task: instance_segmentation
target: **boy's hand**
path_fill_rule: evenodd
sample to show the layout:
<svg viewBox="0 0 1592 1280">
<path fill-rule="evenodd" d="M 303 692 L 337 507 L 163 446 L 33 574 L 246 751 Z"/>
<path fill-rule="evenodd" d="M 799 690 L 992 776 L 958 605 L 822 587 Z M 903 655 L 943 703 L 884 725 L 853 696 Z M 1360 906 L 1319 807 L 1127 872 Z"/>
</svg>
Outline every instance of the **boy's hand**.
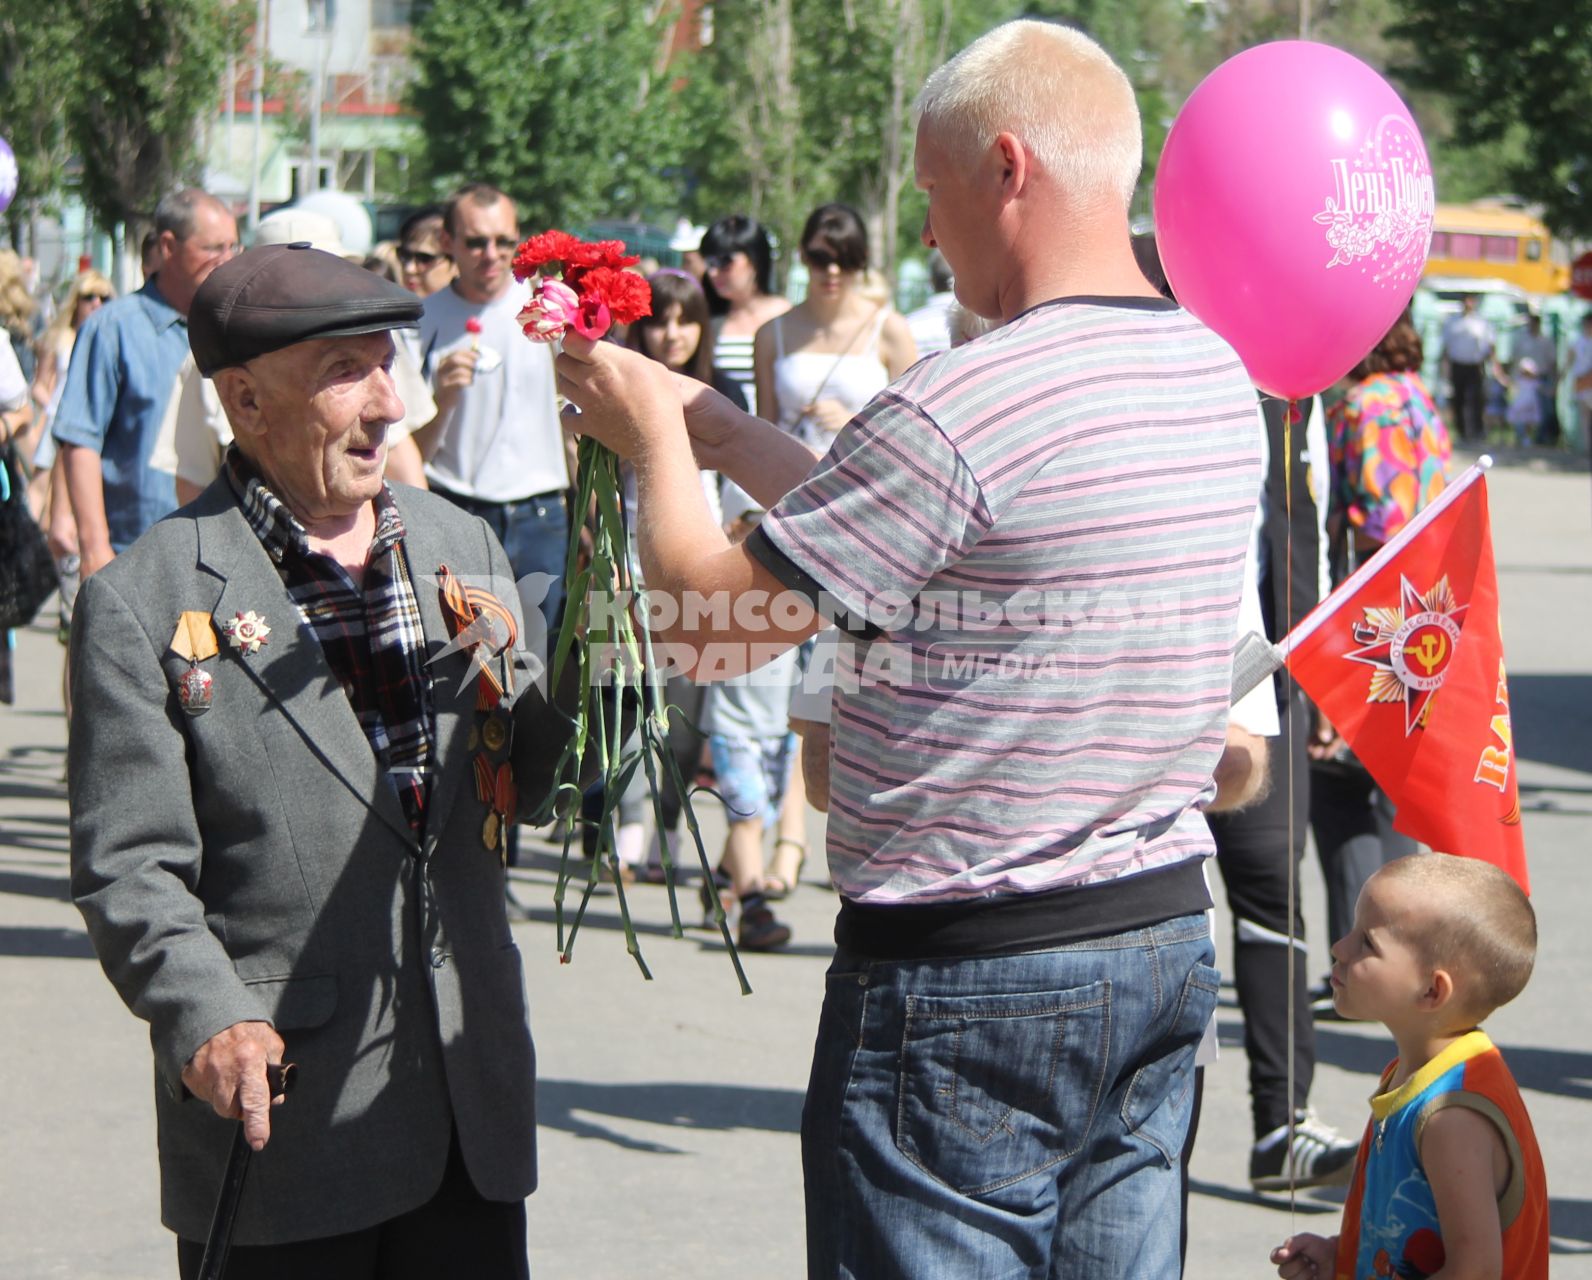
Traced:
<svg viewBox="0 0 1592 1280">
<path fill-rule="evenodd" d="M 1286 1278 L 1298 1277 L 1304 1280 L 1327 1280 L 1332 1274 L 1335 1261 L 1337 1237 L 1325 1238 L 1309 1233 L 1301 1233 L 1289 1238 L 1270 1254 L 1270 1261 L 1278 1266 L 1278 1276 Z"/>
</svg>

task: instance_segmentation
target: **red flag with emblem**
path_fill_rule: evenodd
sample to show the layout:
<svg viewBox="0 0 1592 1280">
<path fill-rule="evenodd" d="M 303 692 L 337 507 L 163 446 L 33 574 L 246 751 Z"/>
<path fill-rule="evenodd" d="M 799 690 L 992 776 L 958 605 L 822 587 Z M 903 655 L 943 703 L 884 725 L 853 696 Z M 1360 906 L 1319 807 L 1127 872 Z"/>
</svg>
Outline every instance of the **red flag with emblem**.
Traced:
<svg viewBox="0 0 1592 1280">
<path fill-rule="evenodd" d="M 1483 461 L 1466 472 L 1327 599 L 1279 645 L 1290 672 L 1340 733 L 1396 808 L 1395 829 L 1442 852 L 1480 858 L 1501 866 L 1529 891 L 1499 617 L 1499 603 Z"/>
</svg>

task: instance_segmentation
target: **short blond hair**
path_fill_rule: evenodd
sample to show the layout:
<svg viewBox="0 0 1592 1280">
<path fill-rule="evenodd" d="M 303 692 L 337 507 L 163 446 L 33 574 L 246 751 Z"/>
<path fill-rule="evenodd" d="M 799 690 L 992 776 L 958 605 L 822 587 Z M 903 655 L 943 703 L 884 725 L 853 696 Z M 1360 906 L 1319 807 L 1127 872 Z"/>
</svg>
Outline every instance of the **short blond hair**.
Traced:
<svg viewBox="0 0 1592 1280">
<path fill-rule="evenodd" d="M 1101 46 L 1076 29 L 1025 18 L 1004 23 L 963 49 L 930 76 L 915 105 L 918 120 L 929 124 L 956 162 L 971 168 L 1000 132 L 1011 132 L 1021 140 L 1039 166 L 1065 190 L 1083 201 L 1105 200 L 1128 210 L 1143 162 L 1142 128 L 1134 89 L 1126 76 Z"/>
<path fill-rule="evenodd" d="M 1478 1021 L 1519 995 L 1532 975 L 1537 945 L 1536 918 L 1529 900 L 1514 879 L 1499 867 L 1477 859 L 1437 853 L 1421 853 L 1394 860 L 1377 871 L 1376 877 L 1415 888 L 1430 909 L 1415 920 L 1394 923 L 1392 930 L 1425 964 L 1449 970 L 1454 977 L 1462 1006 Z"/>
</svg>

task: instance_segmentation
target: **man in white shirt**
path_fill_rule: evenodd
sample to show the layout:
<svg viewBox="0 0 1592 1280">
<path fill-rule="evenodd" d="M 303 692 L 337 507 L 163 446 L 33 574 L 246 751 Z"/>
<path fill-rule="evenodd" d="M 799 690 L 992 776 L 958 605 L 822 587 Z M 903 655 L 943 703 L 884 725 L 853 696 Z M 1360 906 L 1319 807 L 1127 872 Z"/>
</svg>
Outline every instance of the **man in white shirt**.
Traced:
<svg viewBox="0 0 1592 1280">
<path fill-rule="evenodd" d="M 528 296 L 528 288 L 515 282 L 510 268 L 520 239 L 515 203 L 496 187 L 475 182 L 459 189 L 446 204 L 440 249 L 456 263 L 457 278 L 425 299 L 419 334 L 422 367 L 436 400 L 437 415 L 416 433 L 432 489 L 487 522 L 503 544 L 520 585 L 521 600 L 534 635 L 533 609 L 540 608 L 548 635 L 557 624 L 569 530 L 565 493 L 570 481 L 564 439 L 559 425 L 551 349 L 526 339 L 516 318 Z"/>
<path fill-rule="evenodd" d="M 1495 336 L 1491 324 L 1477 312 L 1476 295 L 1468 294 L 1462 298 L 1461 312 L 1447 321 L 1442 332 L 1443 359 L 1448 367 L 1451 385 L 1451 406 L 1454 422 L 1463 440 L 1479 440 L 1483 437 L 1484 373 L 1495 347 Z"/>
</svg>

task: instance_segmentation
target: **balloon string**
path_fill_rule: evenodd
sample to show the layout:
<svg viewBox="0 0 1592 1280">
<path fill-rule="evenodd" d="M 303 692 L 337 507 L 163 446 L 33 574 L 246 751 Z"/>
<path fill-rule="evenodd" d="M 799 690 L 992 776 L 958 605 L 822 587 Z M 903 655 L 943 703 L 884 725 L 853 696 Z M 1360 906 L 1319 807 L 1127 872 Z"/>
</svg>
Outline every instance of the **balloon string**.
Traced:
<svg viewBox="0 0 1592 1280">
<path fill-rule="evenodd" d="M 1297 746 L 1294 732 L 1295 692 L 1291 679 L 1284 673 L 1286 698 L 1285 711 L 1287 838 L 1284 852 L 1287 866 L 1287 949 L 1286 972 L 1287 991 L 1286 1078 L 1288 1118 L 1287 1145 L 1287 1167 L 1291 1237 L 1297 1233 L 1296 1172 L 1294 1156 L 1296 1113 L 1295 1105 L 1296 999 L 1295 991 L 1297 862 L 1294 854 L 1295 836 L 1295 761 Z M 1292 467 L 1295 449 L 1293 437 L 1295 400 L 1290 398 L 1287 403 L 1283 432 L 1286 530 L 1285 535 L 1285 591 L 1283 636 L 1293 630 L 1293 504 Z"/>
</svg>

